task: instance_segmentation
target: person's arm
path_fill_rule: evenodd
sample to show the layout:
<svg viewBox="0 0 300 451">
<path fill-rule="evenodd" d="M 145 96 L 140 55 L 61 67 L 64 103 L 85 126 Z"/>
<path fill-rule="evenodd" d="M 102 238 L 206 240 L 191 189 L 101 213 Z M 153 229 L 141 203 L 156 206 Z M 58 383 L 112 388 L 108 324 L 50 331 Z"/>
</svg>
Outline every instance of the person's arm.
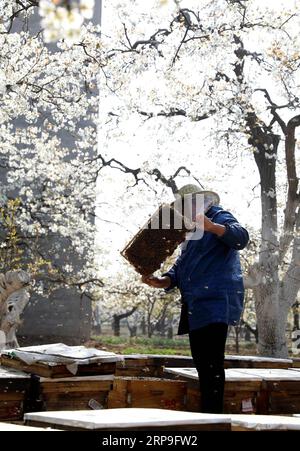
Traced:
<svg viewBox="0 0 300 451">
<path fill-rule="evenodd" d="M 170 287 L 171 283 L 171 278 L 167 276 L 158 277 L 151 275 L 147 275 L 149 276 L 142 276 L 142 282 L 146 284 L 155 288 L 162 288 L 167 289 Z"/>
<path fill-rule="evenodd" d="M 246 247 L 249 240 L 249 236 L 248 232 L 245 228 L 241 226 L 237 220 L 229 211 L 221 210 L 219 214 L 218 213 L 214 222 L 205 216 L 199 214 L 196 219 L 198 223 L 203 224 L 204 230 L 213 233 L 217 235 L 220 240 L 224 242 L 228 246 L 237 250 L 241 250 Z"/>
<path fill-rule="evenodd" d="M 163 273 L 161 277 L 156 277 L 152 275 L 146 276 L 142 276 L 142 281 L 150 286 L 157 288 L 161 288 L 165 289 L 166 293 L 172 290 L 176 287 L 177 287 L 177 268 L 180 257 L 181 256 L 179 256 L 173 265 L 167 272 Z"/>
</svg>

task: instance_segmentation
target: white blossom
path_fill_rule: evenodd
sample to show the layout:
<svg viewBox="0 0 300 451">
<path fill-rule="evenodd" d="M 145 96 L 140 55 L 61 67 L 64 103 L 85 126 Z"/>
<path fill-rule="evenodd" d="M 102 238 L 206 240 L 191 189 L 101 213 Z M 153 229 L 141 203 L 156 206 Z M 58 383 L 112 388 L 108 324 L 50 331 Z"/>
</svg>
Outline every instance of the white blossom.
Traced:
<svg viewBox="0 0 300 451">
<path fill-rule="evenodd" d="M 4 71 L 0 69 L 0 95 L 5 93 L 6 91 L 6 77 Z"/>
<path fill-rule="evenodd" d="M 40 0 L 39 11 L 42 18 L 42 25 L 44 29 L 44 38 L 46 42 L 57 41 L 63 38 L 68 44 L 72 44 L 80 39 L 83 25 L 84 19 L 92 19 L 94 7 L 94 0 L 70 0 L 68 7 L 62 2 L 51 0 Z"/>
<path fill-rule="evenodd" d="M 79 9 L 82 16 L 86 19 L 92 19 L 93 15 L 95 0 L 80 0 Z"/>
</svg>

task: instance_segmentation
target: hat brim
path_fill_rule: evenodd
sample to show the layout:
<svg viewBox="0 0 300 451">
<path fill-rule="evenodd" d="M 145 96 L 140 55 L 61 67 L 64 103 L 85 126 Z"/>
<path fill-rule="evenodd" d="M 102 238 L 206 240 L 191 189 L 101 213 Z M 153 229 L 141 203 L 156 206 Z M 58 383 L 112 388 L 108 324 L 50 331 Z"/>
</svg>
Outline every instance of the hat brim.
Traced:
<svg viewBox="0 0 300 451">
<path fill-rule="evenodd" d="M 208 195 L 212 197 L 213 203 L 214 205 L 218 205 L 220 202 L 220 198 L 218 194 L 216 192 L 208 190 L 198 190 L 200 191 L 191 192 L 193 193 L 188 193 L 180 195 L 180 197 L 188 196 L 192 196 L 198 194 Z"/>
</svg>

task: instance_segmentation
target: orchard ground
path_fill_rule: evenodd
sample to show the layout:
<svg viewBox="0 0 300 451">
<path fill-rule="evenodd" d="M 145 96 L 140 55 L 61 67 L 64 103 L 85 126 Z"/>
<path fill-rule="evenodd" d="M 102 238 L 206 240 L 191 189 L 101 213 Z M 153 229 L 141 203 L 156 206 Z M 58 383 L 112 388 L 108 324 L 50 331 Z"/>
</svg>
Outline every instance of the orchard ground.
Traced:
<svg viewBox="0 0 300 451">
<path fill-rule="evenodd" d="M 173 355 L 191 356 L 190 352 L 188 336 L 180 337 L 176 337 L 172 339 L 156 336 L 150 338 L 142 336 L 136 337 L 103 335 L 92 335 L 91 339 L 86 345 L 121 354 L 150 354 Z M 229 336 L 226 347 L 226 354 L 253 355 L 257 354 L 256 344 L 253 339 L 251 342 L 240 341 L 238 352 L 234 339 Z"/>
</svg>

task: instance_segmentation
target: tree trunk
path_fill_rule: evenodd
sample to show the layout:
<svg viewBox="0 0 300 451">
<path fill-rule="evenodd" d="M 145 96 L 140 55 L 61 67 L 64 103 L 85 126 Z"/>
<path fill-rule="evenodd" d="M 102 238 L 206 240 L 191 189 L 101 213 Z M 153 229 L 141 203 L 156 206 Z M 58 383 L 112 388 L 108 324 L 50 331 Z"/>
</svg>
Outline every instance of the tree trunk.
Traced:
<svg viewBox="0 0 300 451">
<path fill-rule="evenodd" d="M 260 176 L 262 220 L 261 243 L 259 255 L 259 259 L 256 270 L 258 276 L 257 285 L 253 287 L 256 310 L 258 337 L 258 348 L 260 355 L 272 357 L 286 357 L 288 353 L 285 335 L 286 316 L 287 314 L 286 307 L 280 298 L 280 290 L 279 272 L 280 268 L 277 214 L 276 173 L 277 150 L 280 141 L 280 137 L 267 128 L 258 118 L 254 113 L 247 114 L 247 122 L 251 132 L 251 137 L 248 142 L 255 147 L 254 158 L 258 168 Z M 269 155 L 266 159 L 266 151 Z"/>
<path fill-rule="evenodd" d="M 282 298 L 282 291 L 280 287 L 280 283 L 276 284 L 269 284 L 262 285 L 253 290 L 256 305 L 258 337 L 258 350 L 260 355 L 269 357 L 286 358 L 288 357 L 288 350 L 286 338 L 286 327 L 288 308 Z"/>
<path fill-rule="evenodd" d="M 129 317 L 130 316 L 137 310 L 138 306 L 136 306 L 131 309 L 131 310 L 121 314 L 114 314 L 113 317 L 112 327 L 114 335 L 115 336 L 120 336 L 120 322 L 121 320 Z"/>
<path fill-rule="evenodd" d="M 121 319 L 119 315 L 114 314 L 113 317 L 112 327 L 113 331 L 113 335 L 116 336 L 120 336 L 120 323 Z"/>
<path fill-rule="evenodd" d="M 300 306 L 298 302 L 297 301 L 293 307 L 293 331 L 298 330 L 300 330 L 299 313 L 299 306 Z"/>
<path fill-rule="evenodd" d="M 251 333 L 248 328 L 245 327 L 244 337 L 245 341 L 250 342 L 251 342 Z"/>
<path fill-rule="evenodd" d="M 165 337 L 166 331 L 165 316 L 164 316 L 157 322 L 156 326 L 156 330 L 161 337 Z"/>
<path fill-rule="evenodd" d="M 239 354 L 239 345 L 240 331 L 240 327 L 235 327 L 235 348 L 236 354 Z"/>
<path fill-rule="evenodd" d="M 133 338 L 133 337 L 137 337 L 137 326 L 132 326 L 130 329 L 130 337 Z"/>
<path fill-rule="evenodd" d="M 264 316 L 260 316 L 257 323 L 259 331 L 259 335 L 258 350 L 260 355 L 263 356 L 281 358 L 288 358 L 288 351 L 286 339 L 286 315 L 283 314 L 277 317 L 274 315 L 270 315 L 265 311 Z"/>
<path fill-rule="evenodd" d="M 93 328 L 93 333 L 97 335 L 101 335 L 102 333 L 102 328 L 101 323 L 97 323 L 97 325 L 94 325 Z"/>
<path fill-rule="evenodd" d="M 140 325 L 142 335 L 145 336 L 146 334 L 146 322 L 144 317 L 143 317 L 141 322 Z"/>
<path fill-rule="evenodd" d="M 148 318 L 147 323 L 147 337 L 150 338 L 151 338 L 153 334 L 155 329 L 155 325 L 152 325 L 150 319 L 151 318 Z"/>
<path fill-rule="evenodd" d="M 171 326 L 169 326 L 167 330 L 167 338 L 169 339 L 173 339 L 173 327 Z"/>
<path fill-rule="evenodd" d="M 133 338 L 137 336 L 137 325 L 135 324 L 131 326 L 129 323 L 128 319 L 127 322 L 127 326 L 130 334 L 130 338 Z"/>
<path fill-rule="evenodd" d="M 10 347 L 19 347 L 16 335 L 17 328 L 21 322 L 21 315 L 29 300 L 29 294 L 26 289 L 30 282 L 30 276 L 25 271 L 20 270 L 16 271 L 9 271 L 5 274 L 0 274 L 0 348 L 2 349 Z"/>
</svg>

